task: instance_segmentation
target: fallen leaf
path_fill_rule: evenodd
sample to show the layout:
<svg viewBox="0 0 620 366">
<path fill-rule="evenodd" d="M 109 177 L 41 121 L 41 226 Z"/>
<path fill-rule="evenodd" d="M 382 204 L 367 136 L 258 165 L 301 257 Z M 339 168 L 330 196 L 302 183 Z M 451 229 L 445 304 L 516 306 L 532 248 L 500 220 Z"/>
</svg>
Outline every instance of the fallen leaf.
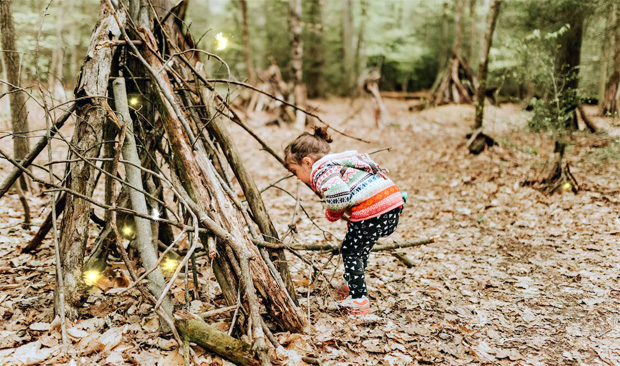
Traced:
<svg viewBox="0 0 620 366">
<path fill-rule="evenodd" d="M 67 329 L 67 334 L 72 337 L 75 338 L 83 338 L 89 335 L 89 333 L 76 327 L 72 327 L 72 328 Z"/>
<path fill-rule="evenodd" d="M 101 334 L 95 332 L 90 334 L 87 336 L 81 339 L 79 343 L 75 347 L 81 355 L 88 355 L 94 352 L 101 351 L 103 347 L 100 341 Z"/>
<path fill-rule="evenodd" d="M 119 344 L 122 340 L 122 336 L 124 332 L 124 327 L 117 327 L 108 330 L 101 336 L 100 341 L 104 348 L 104 353 L 110 351 Z"/>
<path fill-rule="evenodd" d="M 157 332 L 159 329 L 159 319 L 156 317 L 152 317 L 152 318 L 148 320 L 145 324 L 142 325 L 142 327 L 146 332 L 153 333 Z"/>
<path fill-rule="evenodd" d="M 84 330 L 95 331 L 99 331 L 104 326 L 105 322 L 103 318 L 93 317 L 94 318 L 86 319 L 81 321 L 75 325 L 76 327 Z"/>
<path fill-rule="evenodd" d="M 178 345 L 176 341 L 174 339 L 170 339 L 158 338 L 157 341 L 157 345 L 160 349 L 165 350 L 173 350 Z"/>
<path fill-rule="evenodd" d="M 21 342 L 22 338 L 18 335 L 16 331 L 0 331 L 0 349 L 8 348 L 12 348 L 16 346 L 17 344 Z"/>
<path fill-rule="evenodd" d="M 16 349 L 12 357 L 16 361 L 23 365 L 33 365 L 41 363 L 53 355 L 58 349 L 57 347 L 51 348 L 41 348 L 41 344 L 39 341 L 35 341 L 22 346 Z"/>
<path fill-rule="evenodd" d="M 51 325 L 52 324 L 48 323 L 36 322 L 38 323 L 34 323 L 29 326 L 29 329 L 35 331 L 48 331 L 51 329 Z"/>
<path fill-rule="evenodd" d="M 160 357 L 158 361 L 157 362 L 157 366 L 183 366 L 184 364 L 184 358 L 182 354 L 175 350 L 175 351 L 171 352 L 164 356 Z"/>
<path fill-rule="evenodd" d="M 158 362 L 158 358 L 156 355 L 149 352 L 144 351 L 144 352 L 137 353 L 133 353 L 129 355 L 130 360 L 134 363 L 139 366 L 157 366 Z"/>
<path fill-rule="evenodd" d="M 106 365 L 120 365 L 124 364 L 125 361 L 121 353 L 113 351 L 105 359 Z"/>
</svg>

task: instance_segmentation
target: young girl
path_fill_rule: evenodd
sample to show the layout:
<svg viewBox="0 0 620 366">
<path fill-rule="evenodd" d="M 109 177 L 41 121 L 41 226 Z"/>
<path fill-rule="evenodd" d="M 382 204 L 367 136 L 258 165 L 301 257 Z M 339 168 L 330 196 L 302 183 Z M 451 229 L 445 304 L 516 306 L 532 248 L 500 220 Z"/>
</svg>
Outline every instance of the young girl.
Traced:
<svg viewBox="0 0 620 366">
<path fill-rule="evenodd" d="M 365 280 L 365 270 L 371 249 L 379 238 L 392 234 L 397 226 L 400 213 L 405 203 L 399 189 L 386 175 L 388 171 L 380 167 L 366 154 L 360 154 L 356 151 L 347 151 L 336 154 L 329 154 L 329 145 L 332 141 L 325 128 L 315 128 L 314 134 L 304 132 L 285 148 L 285 161 L 289 169 L 301 181 L 310 185 L 313 190 L 325 197 L 327 206 L 325 214 L 328 220 L 333 222 L 342 219 L 348 221 L 348 229 L 341 248 L 344 265 L 344 278 L 348 284 L 343 286 L 341 293 L 348 297 L 341 302 L 341 307 L 348 309 L 352 315 L 364 315 L 369 313 L 370 309 Z"/>
</svg>

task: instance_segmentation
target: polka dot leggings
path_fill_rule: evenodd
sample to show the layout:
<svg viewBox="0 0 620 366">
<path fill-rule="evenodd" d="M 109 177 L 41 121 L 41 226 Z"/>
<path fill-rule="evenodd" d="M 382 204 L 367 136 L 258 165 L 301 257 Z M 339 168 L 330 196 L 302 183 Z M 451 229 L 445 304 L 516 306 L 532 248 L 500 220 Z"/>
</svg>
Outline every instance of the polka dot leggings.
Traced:
<svg viewBox="0 0 620 366">
<path fill-rule="evenodd" d="M 365 272 L 370 252 L 372 248 L 380 237 L 388 236 L 394 232 L 398 224 L 400 212 L 400 207 L 376 217 L 366 220 L 354 222 L 349 222 L 349 227 L 343 242 L 341 249 L 344 265 L 344 278 L 347 282 L 350 289 L 351 298 L 357 299 L 367 295 L 367 290 L 365 280 Z"/>
</svg>

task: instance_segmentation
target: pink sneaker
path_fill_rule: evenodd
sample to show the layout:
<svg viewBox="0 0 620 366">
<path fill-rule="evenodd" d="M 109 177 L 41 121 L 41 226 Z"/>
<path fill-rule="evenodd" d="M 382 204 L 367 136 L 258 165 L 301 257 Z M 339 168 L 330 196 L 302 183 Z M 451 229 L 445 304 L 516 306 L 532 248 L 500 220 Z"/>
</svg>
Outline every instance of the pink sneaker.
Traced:
<svg viewBox="0 0 620 366">
<path fill-rule="evenodd" d="M 359 299 L 353 299 L 349 296 L 344 300 L 339 303 L 340 307 L 349 311 L 351 315 L 366 315 L 370 313 L 369 299 L 365 296 Z"/>
</svg>

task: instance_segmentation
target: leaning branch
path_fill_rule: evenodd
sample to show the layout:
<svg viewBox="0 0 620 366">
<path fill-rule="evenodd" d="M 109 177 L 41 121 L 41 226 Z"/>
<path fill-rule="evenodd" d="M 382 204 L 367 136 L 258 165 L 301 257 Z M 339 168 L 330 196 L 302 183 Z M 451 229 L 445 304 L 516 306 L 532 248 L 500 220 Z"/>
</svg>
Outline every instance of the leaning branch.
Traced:
<svg viewBox="0 0 620 366">
<path fill-rule="evenodd" d="M 48 140 L 52 138 L 69 118 L 76 108 L 75 104 L 72 104 L 69 108 L 55 123 L 53 127 L 49 131 L 49 135 L 42 137 L 34 148 L 21 162 L 21 167 L 27 168 L 43 150 L 48 143 Z M 0 187 L 0 198 L 7 192 L 17 179 L 21 176 L 24 171 L 17 166 L 5 179 Z"/>
<path fill-rule="evenodd" d="M 364 139 L 349 135 L 331 126 L 331 125 L 324 121 L 317 115 L 279 98 L 257 88 L 245 83 L 230 80 L 220 79 L 207 79 L 206 81 L 214 83 L 222 83 L 231 84 L 235 85 L 242 86 L 265 95 L 288 106 L 293 108 L 304 113 L 305 114 L 315 118 L 325 125 L 327 127 L 342 135 L 361 142 L 369 143 L 371 142 Z"/>
</svg>

